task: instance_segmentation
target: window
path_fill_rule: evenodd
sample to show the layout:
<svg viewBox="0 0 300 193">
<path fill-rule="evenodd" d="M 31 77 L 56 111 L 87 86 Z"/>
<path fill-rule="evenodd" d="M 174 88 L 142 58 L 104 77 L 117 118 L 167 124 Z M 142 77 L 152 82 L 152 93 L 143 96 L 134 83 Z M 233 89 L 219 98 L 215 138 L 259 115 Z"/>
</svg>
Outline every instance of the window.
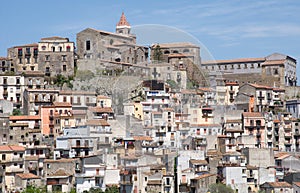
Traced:
<svg viewBox="0 0 300 193">
<path fill-rule="evenodd" d="M 63 98 L 63 102 L 67 102 L 67 97 L 65 95 Z"/>
<path fill-rule="evenodd" d="M 67 52 L 70 52 L 71 48 L 70 50 L 70 46 L 67 46 Z"/>
<path fill-rule="evenodd" d="M 29 64 L 30 64 L 30 57 L 26 57 L 26 63 Z"/>
<path fill-rule="evenodd" d="M 53 45 L 52 50 L 52 52 L 55 52 L 55 47 Z"/>
<path fill-rule="evenodd" d="M 86 50 L 90 50 L 90 40 L 87 40 L 86 43 Z"/>
<path fill-rule="evenodd" d="M 62 52 L 62 48 L 63 47 L 59 46 L 59 51 Z"/>
<path fill-rule="evenodd" d="M 23 63 L 22 62 L 22 58 L 19 58 L 19 64 Z"/>
<path fill-rule="evenodd" d="M 62 61 L 66 61 L 66 55 L 62 55 Z"/>
<path fill-rule="evenodd" d="M 64 72 L 67 71 L 67 66 L 65 65 L 63 65 L 63 70 Z"/>
<path fill-rule="evenodd" d="M 19 48 L 18 51 L 18 56 L 22 56 L 23 55 L 22 50 L 22 48 Z"/>
<path fill-rule="evenodd" d="M 6 160 L 6 154 L 2 154 L 2 160 Z"/>
<path fill-rule="evenodd" d="M 50 59 L 50 55 L 46 55 L 45 58 L 46 61 L 49 61 Z"/>
<path fill-rule="evenodd" d="M 26 48 L 26 54 L 30 54 L 30 48 Z"/>
<path fill-rule="evenodd" d="M 33 52 L 36 57 L 38 54 L 38 48 L 34 48 Z"/>
</svg>

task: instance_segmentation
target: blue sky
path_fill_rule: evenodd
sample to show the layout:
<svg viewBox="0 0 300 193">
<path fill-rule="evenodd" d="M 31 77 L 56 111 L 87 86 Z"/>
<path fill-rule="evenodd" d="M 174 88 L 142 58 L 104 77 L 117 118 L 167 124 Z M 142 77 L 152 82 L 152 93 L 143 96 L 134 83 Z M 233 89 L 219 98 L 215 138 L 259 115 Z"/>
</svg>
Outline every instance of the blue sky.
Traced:
<svg viewBox="0 0 300 193">
<path fill-rule="evenodd" d="M 215 59 L 225 59 L 255 57 L 263 57 L 276 52 L 289 55 L 300 61 L 300 1 L 288 0 L 269 0 L 263 1 L 259 0 L 245 1 L 240 0 L 216 1 L 209 0 L 161 1 L 157 0 L 149 1 L 134 0 L 130 1 L 68 0 L 53 0 L 30 0 L 26 1 L 18 0 L 1 1 L 0 14 L 0 19 L 2 26 L 0 32 L 0 56 L 6 56 L 6 49 L 13 46 L 37 42 L 43 37 L 54 36 L 69 37 L 71 41 L 76 41 L 76 33 L 88 27 L 113 32 L 123 10 L 133 29 L 149 24 L 157 26 L 165 26 L 165 31 L 174 30 L 185 32 L 183 36 L 189 36 L 201 42 Z M 158 43 L 156 42 L 145 42 L 144 33 L 138 34 L 138 42 L 143 44 Z M 150 41 L 155 41 L 155 37 L 160 37 L 161 33 L 153 33 Z M 298 77 L 300 77 L 300 69 L 298 69 Z"/>
</svg>

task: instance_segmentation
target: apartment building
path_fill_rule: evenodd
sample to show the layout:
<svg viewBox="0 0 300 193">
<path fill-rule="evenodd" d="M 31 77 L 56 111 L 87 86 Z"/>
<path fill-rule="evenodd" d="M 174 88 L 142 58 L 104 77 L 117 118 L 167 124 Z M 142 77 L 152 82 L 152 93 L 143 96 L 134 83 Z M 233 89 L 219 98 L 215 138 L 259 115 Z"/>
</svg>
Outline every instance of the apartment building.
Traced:
<svg viewBox="0 0 300 193">
<path fill-rule="evenodd" d="M 0 177 L 2 182 L 3 182 L 1 188 L 2 188 L 2 192 L 9 192 L 14 191 L 16 190 L 15 181 L 15 176 L 20 173 L 24 173 L 24 166 L 23 162 L 24 160 L 25 148 L 21 146 L 15 145 L 1 145 L 0 148 L 1 160 L 0 165 L 1 163 L 2 176 Z"/>
<path fill-rule="evenodd" d="M 31 43 L 33 44 L 28 44 L 24 45 L 16 46 L 9 48 L 8 47 L 7 53 L 7 57 L 11 59 L 14 66 L 15 72 L 21 73 L 23 72 L 25 73 L 29 71 L 38 71 L 39 69 L 39 56 L 38 44 L 36 43 Z"/>
<path fill-rule="evenodd" d="M 47 76 L 49 76 L 53 77 L 59 74 L 68 77 L 68 76 L 72 76 L 76 73 L 74 72 L 75 64 L 75 54 L 74 49 L 75 47 L 74 42 L 69 41 L 69 38 L 59 37 L 53 36 L 55 37 L 50 37 L 42 38 L 38 44 L 38 49 L 39 53 L 38 58 L 39 62 L 38 63 L 38 70 L 42 72 Z"/>
<path fill-rule="evenodd" d="M 0 74 L 14 73 L 13 72 L 15 71 L 15 67 L 13 62 L 11 61 L 13 60 L 7 57 L 0 57 Z"/>
<path fill-rule="evenodd" d="M 11 75 L 12 76 L 1 75 L 0 78 L 0 98 L 6 100 L 13 102 L 14 106 L 14 108 L 18 108 L 19 109 L 23 107 L 23 93 L 25 89 L 25 87 L 24 76 L 18 75 L 19 76 Z"/>
<path fill-rule="evenodd" d="M 283 88 L 286 86 L 295 86 L 297 78 L 296 77 L 296 60 L 289 56 L 282 54 L 274 53 L 268 56 L 259 58 L 247 58 L 227 60 L 220 60 L 204 62 L 201 64 L 202 68 L 208 70 L 209 73 L 213 73 L 217 71 L 221 72 L 223 77 L 227 81 L 238 82 L 241 84 L 248 83 L 259 84 Z"/>
</svg>

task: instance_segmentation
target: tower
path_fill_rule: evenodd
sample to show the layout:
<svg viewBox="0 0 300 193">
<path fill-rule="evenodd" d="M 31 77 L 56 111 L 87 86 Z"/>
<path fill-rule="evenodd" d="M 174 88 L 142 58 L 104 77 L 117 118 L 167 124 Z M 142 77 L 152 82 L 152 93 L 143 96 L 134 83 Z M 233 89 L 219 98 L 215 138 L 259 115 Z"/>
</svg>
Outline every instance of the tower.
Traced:
<svg viewBox="0 0 300 193">
<path fill-rule="evenodd" d="M 126 19 L 125 14 L 124 16 L 124 12 L 123 11 L 119 21 L 116 26 L 116 33 L 119 34 L 129 35 L 130 33 L 130 31 L 131 27 L 129 23 Z"/>
</svg>

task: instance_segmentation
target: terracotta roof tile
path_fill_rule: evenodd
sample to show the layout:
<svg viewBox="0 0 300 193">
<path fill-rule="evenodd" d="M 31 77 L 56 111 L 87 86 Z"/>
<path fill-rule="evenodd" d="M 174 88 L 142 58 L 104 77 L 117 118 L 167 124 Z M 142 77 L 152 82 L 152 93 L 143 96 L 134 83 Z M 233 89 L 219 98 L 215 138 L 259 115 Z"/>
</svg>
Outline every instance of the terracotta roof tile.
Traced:
<svg viewBox="0 0 300 193">
<path fill-rule="evenodd" d="M 273 89 L 273 87 L 265 86 L 266 85 L 261 85 L 249 83 L 246 83 L 249 85 L 254 87 L 258 89 L 262 89 L 271 90 Z"/>
<path fill-rule="evenodd" d="M 130 26 L 129 22 L 127 21 L 125 15 L 123 11 L 122 14 L 118 23 L 117 22 L 117 26 Z"/>
<path fill-rule="evenodd" d="M 86 124 L 86 125 L 101 126 L 110 126 L 110 125 L 106 120 L 102 119 L 94 119 L 92 120 L 88 120 Z"/>
<path fill-rule="evenodd" d="M 137 141 L 152 141 L 153 139 L 149 136 L 133 136 L 133 139 Z"/>
<path fill-rule="evenodd" d="M 241 123 L 243 121 L 240 119 L 233 119 L 231 120 L 227 120 L 224 122 L 229 123 Z"/>
<path fill-rule="evenodd" d="M 267 65 L 284 65 L 285 61 L 286 60 L 270 60 L 266 61 L 261 64 L 262 66 Z"/>
<path fill-rule="evenodd" d="M 215 174 L 211 174 L 207 173 L 209 174 L 204 174 L 194 178 L 196 180 L 197 180 L 210 177 L 217 175 Z"/>
<path fill-rule="evenodd" d="M 39 115 L 21 115 L 19 116 L 10 116 L 9 119 L 12 120 L 40 120 L 41 119 Z"/>
<path fill-rule="evenodd" d="M 53 102 L 53 105 L 57 107 L 72 107 L 71 103 L 67 102 Z"/>
<path fill-rule="evenodd" d="M 286 182 L 265 182 L 267 183 L 271 186 L 275 188 L 285 187 L 292 188 L 292 185 Z"/>
<path fill-rule="evenodd" d="M 13 145 L 0 145 L 0 151 L 25 151 L 25 148 L 23 146 Z"/>
<path fill-rule="evenodd" d="M 45 159 L 44 162 L 47 163 L 69 163 L 79 160 L 77 159 L 60 159 L 56 160 L 50 159 Z"/>
<path fill-rule="evenodd" d="M 225 86 L 239 86 L 239 83 L 235 82 L 227 82 L 226 81 Z"/>
<path fill-rule="evenodd" d="M 58 176 L 56 177 L 65 176 L 70 176 L 72 175 L 68 173 L 65 171 L 66 170 L 61 168 L 59 169 L 53 173 L 48 175 L 49 176 L 54 177 Z"/>
<path fill-rule="evenodd" d="M 244 112 L 242 113 L 244 117 L 256 117 L 263 118 L 262 114 L 259 112 Z"/>
<path fill-rule="evenodd" d="M 42 178 L 34 174 L 30 173 L 22 173 L 20 174 L 15 174 L 18 176 L 23 179 L 39 179 Z"/>
<path fill-rule="evenodd" d="M 196 165 L 207 165 L 208 164 L 206 160 L 198 160 L 192 159 L 190 160 L 191 164 Z"/>
<path fill-rule="evenodd" d="M 103 113 L 113 113 L 113 109 L 110 107 L 102 107 L 104 108 L 98 107 L 91 107 L 89 108 L 92 112 Z"/>
<path fill-rule="evenodd" d="M 110 99 L 110 97 L 103 95 L 99 95 L 98 94 L 97 99 Z"/>
<path fill-rule="evenodd" d="M 41 38 L 41 40 L 70 40 L 67 38 L 56 36 L 52 36 L 54 37 L 49 37 Z"/>
<path fill-rule="evenodd" d="M 214 64 L 219 64 L 234 63 L 241 63 L 256 62 L 264 62 L 265 60 L 265 58 L 239 58 L 241 59 L 236 59 L 222 60 L 208 61 L 202 62 L 203 65 Z"/>
</svg>

